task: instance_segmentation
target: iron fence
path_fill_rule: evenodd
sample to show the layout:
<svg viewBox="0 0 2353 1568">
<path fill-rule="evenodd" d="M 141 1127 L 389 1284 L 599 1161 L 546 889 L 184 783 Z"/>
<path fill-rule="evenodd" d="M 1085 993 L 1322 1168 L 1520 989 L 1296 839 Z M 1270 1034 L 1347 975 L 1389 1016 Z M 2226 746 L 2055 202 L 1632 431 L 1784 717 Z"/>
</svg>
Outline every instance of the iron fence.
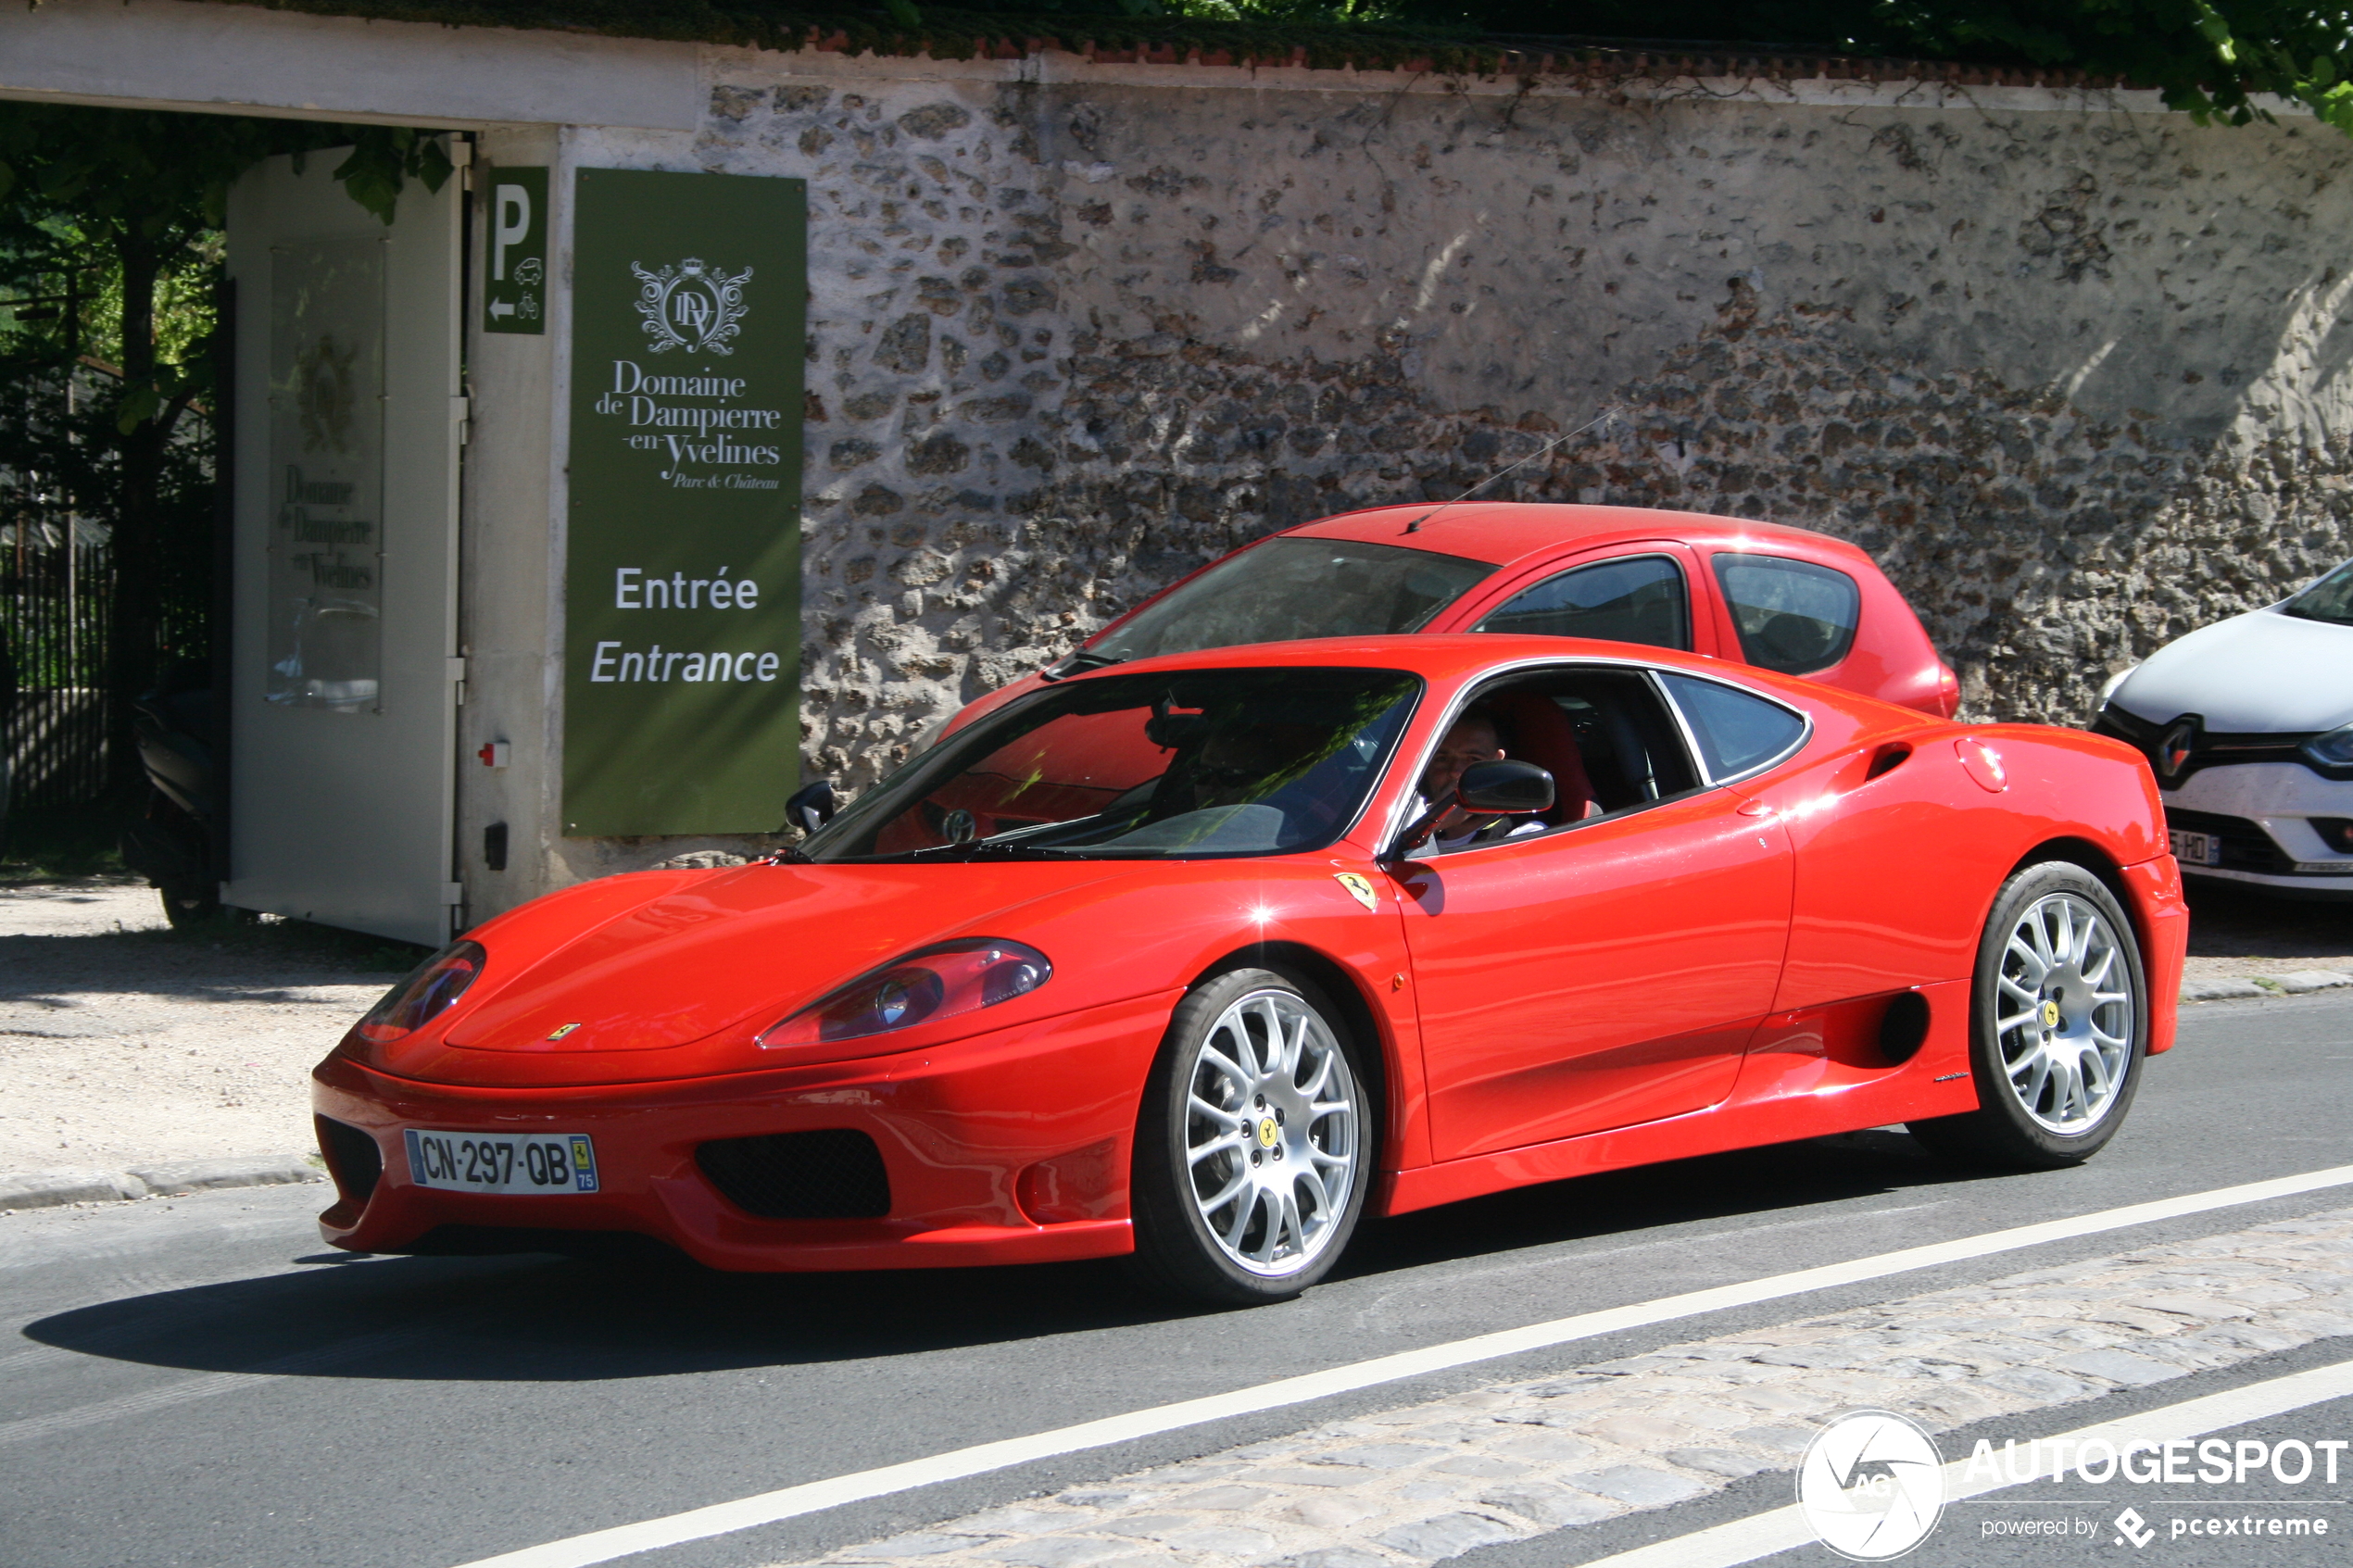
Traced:
<svg viewBox="0 0 2353 1568">
<path fill-rule="evenodd" d="M 53 521 L 22 517 L 0 527 L 0 629 L 15 670 L 18 696 L 5 728 L 14 806 L 83 805 L 100 798 L 109 781 L 110 711 L 106 677 L 113 575 L 111 546 L 103 525 L 77 518 Z"/>
</svg>

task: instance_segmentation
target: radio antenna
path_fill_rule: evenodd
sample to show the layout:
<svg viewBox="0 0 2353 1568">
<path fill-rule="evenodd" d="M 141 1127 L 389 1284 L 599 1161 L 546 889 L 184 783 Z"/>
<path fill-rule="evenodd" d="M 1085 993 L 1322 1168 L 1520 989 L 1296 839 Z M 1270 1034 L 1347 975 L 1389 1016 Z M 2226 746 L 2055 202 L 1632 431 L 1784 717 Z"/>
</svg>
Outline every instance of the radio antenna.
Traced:
<svg viewBox="0 0 2353 1568">
<path fill-rule="evenodd" d="M 1533 452 L 1486 476 L 1434 510 L 1412 521 L 1403 531 L 1407 533 L 1416 533 L 1448 510 L 1486 486 L 1569 441 L 1598 427 L 1616 424 L 1623 410 L 1614 405 L 1604 408 L 1585 425 L 1556 437 Z"/>
</svg>

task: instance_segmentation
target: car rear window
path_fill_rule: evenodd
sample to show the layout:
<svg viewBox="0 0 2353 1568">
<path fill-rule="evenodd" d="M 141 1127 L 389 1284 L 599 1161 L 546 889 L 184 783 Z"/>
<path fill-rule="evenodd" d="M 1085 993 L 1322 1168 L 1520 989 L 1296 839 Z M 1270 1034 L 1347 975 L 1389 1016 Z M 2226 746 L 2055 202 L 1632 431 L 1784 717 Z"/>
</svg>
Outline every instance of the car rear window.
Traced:
<svg viewBox="0 0 2353 1568">
<path fill-rule="evenodd" d="M 1122 662 L 1174 653 L 1263 642 L 1415 632 L 1496 569 L 1492 563 L 1422 550 L 1368 543 L 1288 537 L 1275 539 L 1223 560 L 1142 609 L 1085 650 L 1099 662 Z"/>
<path fill-rule="evenodd" d="M 1718 783 L 1748 772 L 1782 758 L 1805 737 L 1807 721 L 1802 715 L 1760 696 L 1712 681 L 1662 671 L 1660 678 L 1688 723 L 1710 779 Z"/>
<path fill-rule="evenodd" d="M 1476 632 L 1586 637 L 1689 650 L 1691 646 L 1687 595 L 1682 570 L 1669 556 L 1644 554 L 1593 563 L 1562 572 L 1517 594 L 1473 627 Z"/>
<path fill-rule="evenodd" d="M 1843 572 L 1807 562 L 1765 555 L 1720 553 L 1713 556 L 1714 571 L 1729 603 L 1746 662 L 1782 673 L 1804 674 L 1826 669 L 1841 661 L 1852 646 L 1858 619 L 1860 592 L 1854 579 Z"/>
</svg>

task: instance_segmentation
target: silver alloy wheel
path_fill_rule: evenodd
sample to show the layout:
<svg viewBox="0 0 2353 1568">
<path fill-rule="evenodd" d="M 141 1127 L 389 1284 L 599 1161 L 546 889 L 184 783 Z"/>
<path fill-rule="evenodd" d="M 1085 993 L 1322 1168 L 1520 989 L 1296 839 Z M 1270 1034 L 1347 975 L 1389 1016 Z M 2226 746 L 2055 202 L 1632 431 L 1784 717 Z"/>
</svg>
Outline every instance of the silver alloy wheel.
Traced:
<svg viewBox="0 0 2353 1568">
<path fill-rule="evenodd" d="M 2042 1128 L 2065 1135 L 2081 1135 L 2097 1124 L 2114 1106 L 2130 1060 L 2136 1021 L 2128 962 L 2107 919 L 2089 900 L 2075 893 L 2060 892 L 2039 898 L 2021 913 L 2010 935 L 2001 962 L 1996 1007 L 1995 1038 L 2008 1087 L 2029 1117 Z"/>
<path fill-rule="evenodd" d="M 1320 1016 L 1293 991 L 1260 988 L 1231 1003 L 1203 1035 L 1187 1075 L 1186 1156 L 1193 1201 L 1210 1235 L 1227 1258 L 1251 1273 L 1272 1278 L 1297 1273 L 1318 1256 L 1332 1238 L 1359 1175 L 1360 1118 L 1355 1082 L 1337 1039 Z"/>
</svg>

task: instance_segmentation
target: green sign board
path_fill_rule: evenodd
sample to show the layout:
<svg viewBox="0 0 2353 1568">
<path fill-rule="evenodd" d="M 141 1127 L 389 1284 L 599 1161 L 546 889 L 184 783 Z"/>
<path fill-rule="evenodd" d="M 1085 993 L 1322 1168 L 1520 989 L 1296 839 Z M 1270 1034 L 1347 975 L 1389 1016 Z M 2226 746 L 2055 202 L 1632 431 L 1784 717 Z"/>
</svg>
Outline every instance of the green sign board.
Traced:
<svg viewBox="0 0 2353 1568">
<path fill-rule="evenodd" d="M 804 358 L 806 185 L 801 180 L 583 169 L 575 187 L 565 655 L 563 832 L 573 837 L 777 832 L 798 774 L 799 530 Z"/>
<path fill-rule="evenodd" d="M 485 206 L 484 332 L 539 334 L 545 332 L 547 213 L 547 170 L 544 168 L 497 168 L 491 169 Z"/>
</svg>

